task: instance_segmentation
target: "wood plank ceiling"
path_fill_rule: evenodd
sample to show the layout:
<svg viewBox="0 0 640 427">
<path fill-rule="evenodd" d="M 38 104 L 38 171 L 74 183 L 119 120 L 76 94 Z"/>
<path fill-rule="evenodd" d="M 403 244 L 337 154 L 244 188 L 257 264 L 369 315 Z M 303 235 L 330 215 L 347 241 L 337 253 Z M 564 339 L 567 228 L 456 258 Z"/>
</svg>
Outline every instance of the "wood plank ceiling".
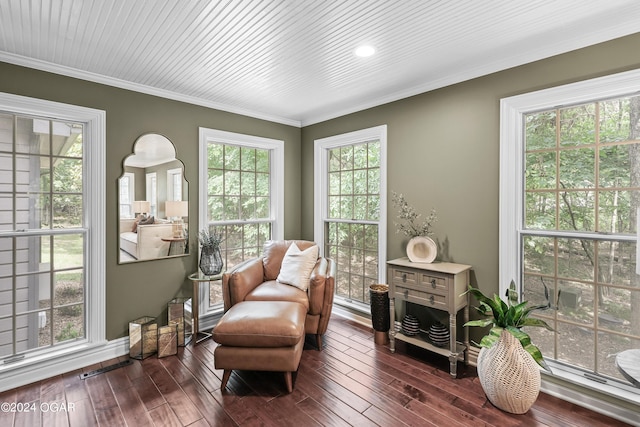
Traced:
<svg viewBox="0 0 640 427">
<path fill-rule="evenodd" d="M 297 126 L 306 125 L 465 80 L 640 31 L 640 3 L 636 0 L 496 0 L 488 1 L 466 0 L 445 1 L 423 0 L 271 0 L 181 1 L 169 0 L 0 0 L 0 61 L 27 66 Z M 353 50 L 364 42 L 373 45 L 378 53 L 365 59 L 355 56 Z"/>
</svg>

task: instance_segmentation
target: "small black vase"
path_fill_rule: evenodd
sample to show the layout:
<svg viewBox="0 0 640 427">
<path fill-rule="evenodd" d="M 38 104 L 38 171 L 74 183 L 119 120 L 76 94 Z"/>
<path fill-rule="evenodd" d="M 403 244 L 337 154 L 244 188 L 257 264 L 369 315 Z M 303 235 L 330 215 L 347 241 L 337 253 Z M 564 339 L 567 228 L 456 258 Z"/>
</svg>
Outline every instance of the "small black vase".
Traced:
<svg viewBox="0 0 640 427">
<path fill-rule="evenodd" d="M 220 251 L 220 249 L 209 246 L 203 246 L 201 250 L 199 266 L 203 274 L 209 276 L 217 275 L 222 271 L 223 263 Z"/>
</svg>

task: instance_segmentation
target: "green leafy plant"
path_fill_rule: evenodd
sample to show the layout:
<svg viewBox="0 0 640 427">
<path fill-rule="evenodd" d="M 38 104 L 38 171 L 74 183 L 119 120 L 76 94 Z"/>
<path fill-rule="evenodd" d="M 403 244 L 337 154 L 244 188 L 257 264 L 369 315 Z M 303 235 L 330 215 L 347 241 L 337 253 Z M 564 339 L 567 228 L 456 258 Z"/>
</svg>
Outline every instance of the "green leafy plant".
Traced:
<svg viewBox="0 0 640 427">
<path fill-rule="evenodd" d="M 224 239 L 222 230 L 218 229 L 215 227 L 209 227 L 211 228 L 201 230 L 198 236 L 200 245 L 203 247 L 219 248 Z"/>
<path fill-rule="evenodd" d="M 546 309 L 550 307 L 550 303 L 527 307 L 528 301 L 518 302 L 516 287 L 513 280 L 508 290 L 506 304 L 497 294 L 492 298 L 486 297 L 479 289 L 469 286 L 468 292 L 480 303 L 476 310 L 484 316 L 490 316 L 484 319 L 469 321 L 464 326 L 492 327 L 488 334 L 484 336 L 478 346 L 490 348 L 498 341 L 503 330 L 509 332 L 519 340 L 523 347 L 543 369 L 549 370 L 538 347 L 531 343 L 530 336 L 520 328 L 527 326 L 543 327 L 550 331 L 554 331 L 545 321 L 529 316 L 534 311 L 540 309 Z"/>
</svg>

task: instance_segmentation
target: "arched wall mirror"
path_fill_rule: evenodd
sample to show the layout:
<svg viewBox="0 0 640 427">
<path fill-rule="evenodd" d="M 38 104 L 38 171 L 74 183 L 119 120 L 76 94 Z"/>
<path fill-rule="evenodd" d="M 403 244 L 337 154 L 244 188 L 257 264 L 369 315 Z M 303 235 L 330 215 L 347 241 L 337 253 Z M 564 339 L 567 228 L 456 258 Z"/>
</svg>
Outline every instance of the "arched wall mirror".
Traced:
<svg viewBox="0 0 640 427">
<path fill-rule="evenodd" d="M 184 167 L 182 162 L 176 158 L 176 151 L 172 142 L 163 135 L 150 133 L 141 136 L 135 141 L 133 153 L 125 158 L 123 165 L 123 173 L 118 180 L 118 207 L 119 229 L 118 243 L 119 251 L 119 263 L 124 263 L 179 256 L 188 255 L 188 183 L 184 177 Z"/>
</svg>

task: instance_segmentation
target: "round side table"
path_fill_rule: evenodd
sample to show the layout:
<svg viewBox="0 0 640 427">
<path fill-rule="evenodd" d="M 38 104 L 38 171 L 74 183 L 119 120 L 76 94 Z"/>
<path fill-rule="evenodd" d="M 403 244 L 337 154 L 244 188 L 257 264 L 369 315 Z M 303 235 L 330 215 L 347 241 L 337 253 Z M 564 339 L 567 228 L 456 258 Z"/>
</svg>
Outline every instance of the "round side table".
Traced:
<svg viewBox="0 0 640 427">
<path fill-rule="evenodd" d="M 617 367 L 624 377 L 636 387 L 640 387 L 640 349 L 629 349 L 621 352 L 617 354 L 615 361 Z"/>
<path fill-rule="evenodd" d="M 186 239 L 183 237 L 166 237 L 160 239 L 165 242 L 170 242 L 167 256 L 177 255 L 181 255 L 185 253 L 185 245 Z"/>
<path fill-rule="evenodd" d="M 187 277 L 193 282 L 193 298 L 192 296 L 193 305 L 192 309 L 193 315 L 193 330 L 194 340 L 193 338 L 194 345 L 212 336 L 210 333 L 199 331 L 199 301 L 200 283 L 206 282 L 221 281 L 223 274 L 222 272 L 216 275 L 210 275 L 212 276 L 204 275 L 199 269 L 198 272 L 192 274 Z"/>
</svg>

